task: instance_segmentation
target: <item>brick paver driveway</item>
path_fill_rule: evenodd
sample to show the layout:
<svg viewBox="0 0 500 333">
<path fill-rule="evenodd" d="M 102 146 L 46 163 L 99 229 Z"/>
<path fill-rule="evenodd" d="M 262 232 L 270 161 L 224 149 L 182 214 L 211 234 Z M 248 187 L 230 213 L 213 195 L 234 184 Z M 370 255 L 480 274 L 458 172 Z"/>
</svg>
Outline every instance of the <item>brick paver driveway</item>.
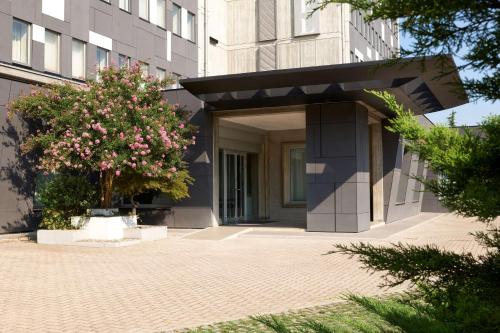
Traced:
<svg viewBox="0 0 500 333">
<path fill-rule="evenodd" d="M 334 236 L 321 234 L 316 235 L 277 231 L 274 238 L 270 232 L 253 231 L 234 238 L 214 241 L 190 239 L 177 237 L 127 248 L 87 248 L 38 245 L 32 242 L 10 241 L 0 243 L 0 332 L 155 332 L 244 317 L 251 314 L 276 312 L 330 302 L 347 291 L 368 294 L 387 292 L 378 288 L 379 277 L 362 271 L 357 261 L 341 255 L 321 255 L 333 248 L 331 244 L 361 240 L 384 244 L 395 241 L 418 243 L 432 242 L 458 251 L 463 250 L 480 251 L 467 233 L 483 228 L 482 224 L 448 215 L 439 215 L 431 221 L 410 221 L 402 228 L 379 227 L 367 234 Z"/>
</svg>

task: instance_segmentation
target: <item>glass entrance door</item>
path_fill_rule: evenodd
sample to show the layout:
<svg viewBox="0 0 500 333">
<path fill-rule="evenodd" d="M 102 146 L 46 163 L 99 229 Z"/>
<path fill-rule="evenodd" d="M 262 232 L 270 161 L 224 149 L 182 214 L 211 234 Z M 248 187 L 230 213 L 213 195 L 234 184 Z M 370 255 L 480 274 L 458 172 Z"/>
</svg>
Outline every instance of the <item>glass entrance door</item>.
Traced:
<svg viewBox="0 0 500 333">
<path fill-rule="evenodd" d="M 224 150 L 219 151 L 219 213 L 222 224 L 235 223 L 245 218 L 246 186 L 246 154 L 241 152 L 236 152 Z"/>
</svg>

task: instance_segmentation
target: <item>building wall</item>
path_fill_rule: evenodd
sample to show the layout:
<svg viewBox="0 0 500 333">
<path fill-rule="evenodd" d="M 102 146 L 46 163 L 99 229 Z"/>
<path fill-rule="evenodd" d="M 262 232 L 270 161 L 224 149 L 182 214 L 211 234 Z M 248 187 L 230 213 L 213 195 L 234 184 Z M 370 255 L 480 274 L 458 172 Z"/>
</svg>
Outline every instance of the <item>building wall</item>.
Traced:
<svg viewBox="0 0 500 333">
<path fill-rule="evenodd" d="M 422 212 L 450 213 L 450 210 L 448 208 L 444 207 L 437 197 L 431 192 L 426 190 L 423 194 L 422 205 L 422 209 L 421 207 Z M 437 177 L 435 173 L 430 169 L 428 169 L 427 174 L 427 179 L 433 179 Z"/>
<path fill-rule="evenodd" d="M 316 28 L 308 32 L 301 32 L 299 27 L 302 23 L 297 8 L 308 1 L 302 0 L 206 0 L 199 8 L 200 27 L 199 31 L 200 41 L 199 76 L 206 76 L 324 65 L 384 59 L 398 53 L 399 41 L 397 28 L 389 21 L 378 20 L 367 24 L 358 11 L 351 12 L 351 6 L 344 4 L 330 4 L 324 10 L 317 12 L 308 20 L 315 21 Z M 204 49 L 208 50 L 205 57 Z"/>
<path fill-rule="evenodd" d="M 307 230 L 311 231 L 334 232 L 358 232 L 368 230 L 370 221 L 369 159 L 368 113 L 366 108 L 356 103 L 350 102 L 343 103 L 327 103 L 308 106 L 306 115 L 307 195 Z"/>
<path fill-rule="evenodd" d="M 364 15 L 359 11 L 355 10 L 350 12 L 348 27 L 349 31 L 349 56 L 350 62 L 369 61 L 374 61 L 392 57 L 398 54 L 400 45 L 398 28 L 393 22 L 386 20 L 377 20 L 370 22 L 364 21 Z"/>
<path fill-rule="evenodd" d="M 383 146 L 384 199 L 384 220 L 389 223 L 418 214 L 421 210 L 423 195 L 423 186 L 413 177 L 418 175 L 425 178 L 427 173 L 427 168 L 424 161 L 419 161 L 418 156 L 404 151 L 404 145 L 399 135 L 388 131 L 384 127 L 388 124 L 384 121 L 382 134 Z"/>
<path fill-rule="evenodd" d="M 12 63 L 12 46 L 10 42 L 12 33 L 12 19 L 16 18 L 31 23 L 33 28 L 38 31 L 47 29 L 61 34 L 60 73 L 56 73 L 62 77 L 71 78 L 71 49 L 72 37 L 87 43 L 86 58 L 86 78 L 95 78 L 96 49 L 98 45 L 110 50 L 110 62 L 118 63 L 118 55 L 123 54 L 137 60 L 148 63 L 151 75 L 156 75 L 156 67 L 187 77 L 195 77 L 197 73 L 198 50 L 196 43 L 171 33 L 172 29 L 172 21 L 171 17 L 172 1 L 167 0 L 166 29 L 156 26 L 155 9 L 156 0 L 150 0 L 150 23 L 138 17 L 138 1 L 131 1 L 131 14 L 118 8 L 118 0 L 110 0 L 110 3 L 100 0 L 82 0 L 76 1 L 62 0 L 64 17 L 57 18 L 42 12 L 42 4 L 55 2 L 55 0 L 45 0 L 41 1 L 31 0 L 20 1 L 0 0 L 0 36 L 4 42 L 0 44 L 0 61 L 7 63 Z M 31 70 L 44 72 L 44 50 L 43 35 L 40 42 L 34 35 L 31 57 L 32 59 Z M 193 13 L 197 12 L 197 1 L 189 0 L 176 0 L 177 4 Z"/>
<path fill-rule="evenodd" d="M 306 137 L 304 128 L 297 130 L 275 131 L 269 132 L 269 138 L 268 142 L 269 146 L 269 165 L 269 207 L 270 219 L 280 221 L 305 224 L 306 218 L 306 207 L 285 207 L 283 203 L 283 173 L 282 144 L 289 142 L 305 142 Z"/>
<path fill-rule="evenodd" d="M 313 66 L 342 63 L 344 58 L 348 60 L 348 51 L 342 46 L 343 36 L 348 36 L 343 23 L 348 21 L 349 7 L 345 5 L 334 4 L 327 6 L 325 10 L 315 14 L 318 24 L 317 32 L 299 34 L 294 29 L 297 24 L 294 13 L 294 6 L 300 1 L 280 0 L 216 0 L 207 2 L 207 7 L 199 8 L 200 25 L 206 25 L 206 30 L 200 29 L 200 38 L 205 40 L 200 49 L 205 47 L 207 51 L 208 62 L 204 65 L 200 56 L 200 76 L 204 76 Z M 206 21 L 202 23 L 204 17 Z"/>
<path fill-rule="evenodd" d="M 7 106 L 8 102 L 22 93 L 30 91 L 30 85 L 25 83 L 0 77 L 0 192 L 2 193 L 0 199 L 0 233 L 19 232 L 35 229 L 38 220 L 33 212 L 33 199 L 35 175 L 31 158 L 22 154 L 20 148 L 22 138 L 28 131 L 28 126 L 24 123 L 14 116 L 7 122 Z"/>
<path fill-rule="evenodd" d="M 138 0 L 131 1 L 131 14 L 118 8 L 118 0 L 103 1 L 99 0 L 26 0 L 20 1 L 0 0 L 0 94 L 0 112 L 1 122 L 0 139 L 2 143 L 0 150 L 0 188 L 2 192 L 0 203 L 0 233 L 13 232 L 33 229 L 37 222 L 32 210 L 35 176 L 32 170 L 33 162 L 20 154 L 19 146 L 23 138 L 29 131 L 27 125 L 17 119 L 13 119 L 12 124 L 6 122 L 6 106 L 8 101 L 30 91 L 30 84 L 54 83 L 60 80 L 71 80 L 72 68 L 72 38 L 77 39 L 86 43 L 86 78 L 90 79 L 95 78 L 96 50 L 98 45 L 109 50 L 109 62 L 118 64 L 118 55 L 122 54 L 149 64 L 149 74 L 155 75 L 158 67 L 185 77 L 197 76 L 198 49 L 196 43 L 171 33 L 172 29 L 172 21 L 171 17 L 172 1 L 168 0 L 166 6 L 166 29 L 156 26 L 156 0 L 150 0 L 150 23 L 138 17 Z M 31 66 L 19 66 L 12 62 L 12 27 L 14 18 L 31 24 Z M 60 33 L 60 73 L 46 73 L 44 66 L 44 37 L 45 29 Z M 193 203 L 201 207 L 200 214 L 205 213 L 203 194 L 211 195 L 211 171 L 202 167 L 203 163 L 193 162 L 193 174 L 200 179 L 193 192 Z M 204 133 L 206 126 L 201 126 L 197 149 L 211 146 L 211 134 Z M 197 10 L 197 1 L 189 0 L 176 0 L 176 3 L 194 14 Z M 198 108 L 194 108 L 193 122 L 205 124 L 205 113 L 195 113 L 200 109 L 198 100 Z M 191 154 L 188 159 L 194 158 Z"/>
</svg>

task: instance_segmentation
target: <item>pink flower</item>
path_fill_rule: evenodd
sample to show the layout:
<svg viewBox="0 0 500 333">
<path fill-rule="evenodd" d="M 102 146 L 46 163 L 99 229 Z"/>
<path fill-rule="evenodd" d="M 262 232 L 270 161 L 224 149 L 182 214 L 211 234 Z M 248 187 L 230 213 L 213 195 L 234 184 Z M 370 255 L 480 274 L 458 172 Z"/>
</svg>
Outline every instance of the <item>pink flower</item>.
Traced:
<svg viewBox="0 0 500 333">
<path fill-rule="evenodd" d="M 146 154 L 146 152 L 145 151 L 141 151 L 140 154 L 141 156 L 145 156 Z"/>
<path fill-rule="evenodd" d="M 117 177 L 120 176 L 121 172 L 120 170 L 116 170 L 115 174 Z"/>
<path fill-rule="evenodd" d="M 120 132 L 119 136 L 120 140 L 124 140 L 125 136 L 123 132 Z"/>
<path fill-rule="evenodd" d="M 96 139 L 95 142 L 96 145 L 100 143 L 100 140 L 98 139 Z"/>
<path fill-rule="evenodd" d="M 173 167 L 172 167 L 168 170 L 171 172 L 176 172 L 177 170 L 175 166 Z"/>
<path fill-rule="evenodd" d="M 132 97 L 132 101 L 134 102 L 138 102 L 136 101 L 138 100 L 136 95 L 133 95 Z"/>
<path fill-rule="evenodd" d="M 179 128 L 183 129 L 185 127 L 184 123 L 181 123 L 179 126 Z"/>
<path fill-rule="evenodd" d="M 147 162 L 146 161 L 142 161 L 142 165 L 145 166 L 147 165 Z"/>
<path fill-rule="evenodd" d="M 132 163 L 131 166 L 131 167 L 135 169 L 136 167 L 136 163 Z"/>
</svg>

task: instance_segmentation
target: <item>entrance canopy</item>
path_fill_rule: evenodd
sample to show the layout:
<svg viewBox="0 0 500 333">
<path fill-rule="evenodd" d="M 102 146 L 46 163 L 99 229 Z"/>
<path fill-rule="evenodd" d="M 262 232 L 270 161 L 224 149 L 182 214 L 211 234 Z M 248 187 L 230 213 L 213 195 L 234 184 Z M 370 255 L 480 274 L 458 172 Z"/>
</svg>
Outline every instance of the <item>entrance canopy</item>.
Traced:
<svg viewBox="0 0 500 333">
<path fill-rule="evenodd" d="M 191 93 L 206 103 L 206 110 L 211 111 L 244 109 L 345 101 L 358 101 L 387 115 L 391 114 L 381 100 L 364 91 L 366 89 L 387 90 L 394 94 L 400 102 L 417 114 L 423 114 L 438 111 L 467 103 L 468 99 L 463 89 L 456 66 L 450 55 L 443 57 L 410 58 L 397 61 L 389 60 L 333 65 L 257 72 L 197 78 L 181 80 L 181 85 Z"/>
</svg>

